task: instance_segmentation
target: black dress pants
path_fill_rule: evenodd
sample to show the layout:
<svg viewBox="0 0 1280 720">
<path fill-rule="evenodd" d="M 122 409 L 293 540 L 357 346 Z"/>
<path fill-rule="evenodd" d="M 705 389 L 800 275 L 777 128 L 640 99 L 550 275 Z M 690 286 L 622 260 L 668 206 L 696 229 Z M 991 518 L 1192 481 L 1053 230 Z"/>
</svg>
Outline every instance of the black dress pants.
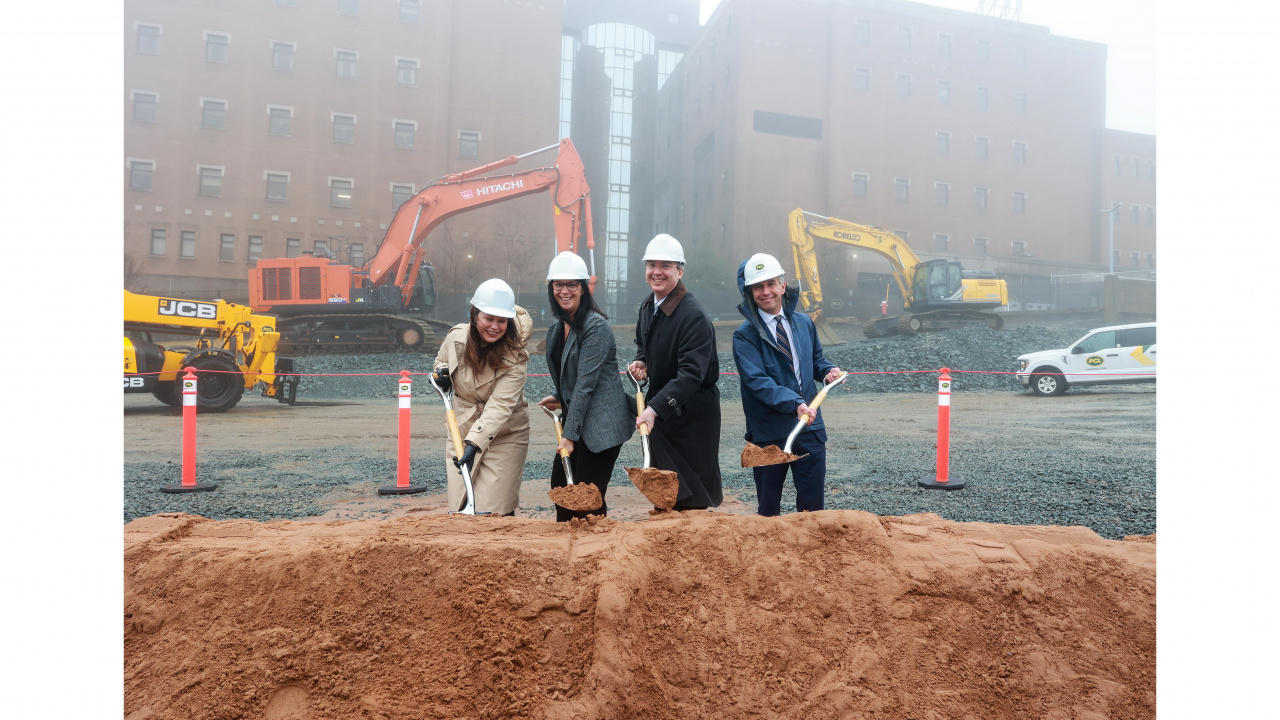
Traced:
<svg viewBox="0 0 1280 720">
<path fill-rule="evenodd" d="M 589 450 L 584 442 L 579 439 L 568 459 L 576 484 L 588 483 L 596 485 L 603 501 L 605 496 L 610 477 L 621 449 L 620 445 L 595 453 Z M 572 511 L 555 505 L 557 522 L 565 522 L 573 518 L 582 518 L 591 515 L 607 515 L 607 501 L 598 510 L 587 512 Z M 550 483 L 552 488 L 565 487 L 568 483 L 558 452 L 554 457 Z"/>
</svg>

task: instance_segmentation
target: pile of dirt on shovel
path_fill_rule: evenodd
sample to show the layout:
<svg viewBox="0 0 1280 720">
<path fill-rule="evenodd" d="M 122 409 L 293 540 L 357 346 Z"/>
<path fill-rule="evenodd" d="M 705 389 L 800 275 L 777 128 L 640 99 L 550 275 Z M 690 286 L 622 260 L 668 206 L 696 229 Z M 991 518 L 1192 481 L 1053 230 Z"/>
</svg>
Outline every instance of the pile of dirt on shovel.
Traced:
<svg viewBox="0 0 1280 720">
<path fill-rule="evenodd" d="M 182 514 L 144 517 L 125 525 L 124 692 L 126 720 L 188 720 L 352 718 L 854 718 L 1111 720 L 1155 717 L 1155 537 L 1105 540 L 1087 529 L 949 522 L 931 514 L 884 518 L 857 511 L 826 511 L 768 518 L 691 511 L 633 523 L 429 516 L 348 523 L 217 521 Z"/>
</svg>

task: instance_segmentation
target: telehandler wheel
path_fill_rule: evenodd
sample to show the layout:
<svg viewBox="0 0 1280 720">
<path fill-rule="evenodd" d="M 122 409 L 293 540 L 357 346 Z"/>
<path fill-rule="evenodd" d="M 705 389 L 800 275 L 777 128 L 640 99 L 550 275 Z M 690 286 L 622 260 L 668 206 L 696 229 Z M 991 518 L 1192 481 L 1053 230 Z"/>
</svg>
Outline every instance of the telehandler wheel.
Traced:
<svg viewBox="0 0 1280 720">
<path fill-rule="evenodd" d="M 197 373 L 197 411 L 204 413 L 218 413 L 227 411 L 236 405 L 244 392 L 244 380 L 239 368 L 228 359 L 215 355 L 207 355 L 196 358 L 189 366 L 198 370 L 208 370 L 217 372 Z"/>
<path fill-rule="evenodd" d="M 178 384 L 179 381 L 158 381 L 152 395 L 161 402 L 171 407 L 179 407 L 181 404 L 181 396 Z"/>
</svg>

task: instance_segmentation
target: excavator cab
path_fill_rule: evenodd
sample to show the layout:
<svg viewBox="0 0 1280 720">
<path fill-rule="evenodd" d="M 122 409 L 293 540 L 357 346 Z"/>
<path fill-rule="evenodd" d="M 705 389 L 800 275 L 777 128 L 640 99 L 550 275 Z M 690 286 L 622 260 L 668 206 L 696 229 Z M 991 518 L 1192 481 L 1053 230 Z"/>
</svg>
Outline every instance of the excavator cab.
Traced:
<svg viewBox="0 0 1280 720">
<path fill-rule="evenodd" d="M 931 260 L 917 266 L 913 281 L 911 307 L 917 312 L 925 308 L 948 307 L 958 302 L 962 292 L 962 270 L 960 261 Z"/>
</svg>

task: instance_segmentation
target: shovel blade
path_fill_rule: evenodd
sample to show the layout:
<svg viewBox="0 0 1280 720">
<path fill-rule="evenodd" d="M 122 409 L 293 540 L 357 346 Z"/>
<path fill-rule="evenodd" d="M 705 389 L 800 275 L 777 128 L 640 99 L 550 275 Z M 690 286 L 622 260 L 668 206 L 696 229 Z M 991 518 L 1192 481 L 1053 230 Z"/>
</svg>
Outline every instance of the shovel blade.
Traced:
<svg viewBox="0 0 1280 720">
<path fill-rule="evenodd" d="M 741 454 L 741 467 L 747 468 L 789 463 L 807 457 L 807 454 L 799 456 L 785 452 L 776 446 L 760 447 L 748 441 Z"/>
<path fill-rule="evenodd" d="M 679 481 L 677 472 L 647 468 L 625 468 L 630 480 L 643 495 L 658 508 L 668 510 L 674 507 L 679 494 Z"/>
<path fill-rule="evenodd" d="M 557 505 L 576 512 L 589 512 L 597 510 L 603 505 L 603 499 L 596 485 L 589 483 L 579 483 L 551 489 L 549 495 L 552 501 Z"/>
</svg>

